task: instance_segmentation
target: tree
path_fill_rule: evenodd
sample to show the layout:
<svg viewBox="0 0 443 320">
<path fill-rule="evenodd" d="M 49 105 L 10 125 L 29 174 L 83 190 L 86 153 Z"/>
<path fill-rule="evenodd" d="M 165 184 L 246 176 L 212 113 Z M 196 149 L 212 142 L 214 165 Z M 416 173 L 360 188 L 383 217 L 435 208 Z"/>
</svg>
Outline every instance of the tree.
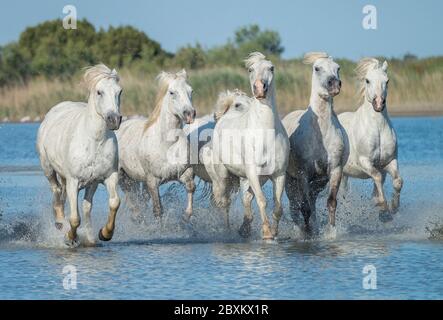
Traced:
<svg viewBox="0 0 443 320">
<path fill-rule="evenodd" d="M 237 29 L 235 33 L 235 43 L 237 47 L 240 51 L 260 51 L 266 54 L 272 54 L 270 55 L 280 56 L 284 52 L 284 48 L 281 44 L 281 38 L 277 31 L 267 30 L 261 31 L 259 25 L 251 25 Z"/>
<path fill-rule="evenodd" d="M 184 68 L 191 69 L 196 69 L 204 67 L 206 63 L 207 58 L 205 52 L 198 42 L 195 47 L 189 46 L 189 45 L 178 50 L 175 56 L 175 62 L 179 65 Z"/>
<path fill-rule="evenodd" d="M 95 61 L 92 48 L 96 39 L 96 34 L 94 26 L 85 20 L 78 21 L 77 25 L 77 29 L 63 29 L 62 20 L 58 19 L 45 22 L 33 27 L 29 27 L 25 31 L 21 33 L 18 46 L 24 57 L 30 65 L 30 70 L 33 75 L 40 74 L 47 76 L 69 76 L 74 73 L 81 67 L 87 66 Z"/>
<path fill-rule="evenodd" d="M 166 56 L 167 54 L 161 47 L 159 43 L 148 38 L 145 33 L 130 26 L 116 27 L 110 27 L 107 31 L 103 30 L 99 30 L 97 38 L 97 42 L 95 46 L 95 53 L 99 60 L 113 67 L 121 67 L 132 63 L 137 60 L 150 60 L 160 58 Z"/>
</svg>

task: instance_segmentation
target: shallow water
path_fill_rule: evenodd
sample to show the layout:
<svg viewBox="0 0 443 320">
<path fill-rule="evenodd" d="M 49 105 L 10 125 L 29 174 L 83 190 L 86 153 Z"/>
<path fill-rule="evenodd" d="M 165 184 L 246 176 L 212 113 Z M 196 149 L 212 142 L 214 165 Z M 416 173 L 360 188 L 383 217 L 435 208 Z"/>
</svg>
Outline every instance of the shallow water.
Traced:
<svg viewBox="0 0 443 320">
<path fill-rule="evenodd" d="M 381 223 L 369 196 L 373 185 L 368 181 L 352 180 L 349 194 L 340 193 L 337 217 L 338 234 L 336 240 L 321 239 L 312 241 L 301 240 L 287 214 L 287 199 L 284 200 L 285 213 L 282 221 L 281 240 L 270 243 L 260 241 L 259 216 L 255 215 L 253 235 L 247 242 L 238 236 L 235 230 L 243 220 L 240 200 L 236 200 L 231 211 L 233 231 L 224 230 L 222 220 L 204 199 L 197 201 L 192 230 L 180 225 L 180 217 L 184 207 L 185 191 L 180 187 L 163 186 L 162 191 L 166 211 L 163 228 L 155 224 L 149 207 L 146 211 L 148 226 L 141 226 L 133 223 L 124 204 L 119 212 L 114 239 L 108 243 L 98 243 L 96 247 L 69 249 L 63 245 L 63 233 L 53 227 L 49 187 L 39 168 L 35 147 L 36 124 L 1 124 L 0 130 L 0 298 L 51 299 L 111 298 L 138 299 L 162 298 L 167 299 L 205 299 L 228 298 L 235 299 L 364 298 L 379 299 L 420 298 L 443 299 L 443 242 L 429 240 L 428 228 L 443 221 L 443 118 L 393 118 L 398 133 L 400 170 L 405 181 L 400 211 L 392 222 Z M 102 186 L 94 198 L 93 223 L 95 234 L 106 221 L 106 194 Z M 65 289 L 63 283 L 67 266 L 76 268 L 77 288 Z M 364 268 L 369 265 L 375 266 L 370 273 L 373 284 L 376 275 L 376 290 L 364 289 Z M 324 221 L 326 216 L 323 196 L 317 204 L 319 218 Z M 387 180 L 386 193 L 390 196 L 392 188 Z"/>
</svg>

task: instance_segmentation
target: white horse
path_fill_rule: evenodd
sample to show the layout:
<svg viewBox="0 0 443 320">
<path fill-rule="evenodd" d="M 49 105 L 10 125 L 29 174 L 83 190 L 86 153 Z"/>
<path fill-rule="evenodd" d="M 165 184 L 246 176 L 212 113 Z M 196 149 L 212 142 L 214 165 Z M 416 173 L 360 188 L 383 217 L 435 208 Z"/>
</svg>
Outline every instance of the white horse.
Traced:
<svg viewBox="0 0 443 320">
<path fill-rule="evenodd" d="M 255 98 L 249 98 L 242 93 L 238 92 L 223 94 L 219 98 L 216 116 L 217 123 L 214 130 L 214 135 L 210 150 L 210 156 L 206 156 L 205 165 L 213 183 L 213 194 L 215 201 L 229 207 L 229 192 L 232 187 L 232 182 L 240 177 L 240 184 L 243 194 L 243 203 L 245 207 L 244 221 L 240 229 L 240 234 L 245 237 L 250 234 L 251 224 L 253 218 L 251 204 L 255 195 L 261 216 L 263 239 L 271 239 L 278 234 L 278 224 L 282 214 L 281 198 L 284 189 L 286 168 L 288 163 L 289 147 L 288 137 L 278 115 L 275 103 L 274 72 L 274 66 L 262 53 L 254 52 L 245 60 L 249 73 L 251 88 Z M 266 198 L 261 187 L 268 179 L 272 179 L 274 200 L 273 223 L 272 231 L 266 212 Z M 234 142 L 233 149 L 230 142 Z"/>
<path fill-rule="evenodd" d="M 117 133 L 119 147 L 121 178 L 121 186 L 130 201 L 138 183 L 143 182 L 147 187 L 149 194 L 153 201 L 153 211 L 156 218 L 160 218 L 162 214 L 162 206 L 159 194 L 159 186 L 169 181 L 177 180 L 183 183 L 187 189 L 188 199 L 184 219 L 188 221 L 192 214 L 193 193 L 195 189 L 192 168 L 189 163 L 189 145 L 186 135 L 183 130 L 184 123 L 191 124 L 194 120 L 196 113 L 192 103 L 192 89 L 187 83 L 187 76 L 185 70 L 175 73 L 161 72 L 157 78 L 159 85 L 155 109 L 149 119 L 133 119 L 125 121 Z"/>
<path fill-rule="evenodd" d="M 49 181 L 53 194 L 53 206 L 57 228 L 61 229 L 63 225 L 65 198 L 67 194 L 70 205 L 70 229 L 65 238 L 67 245 L 72 246 L 78 246 L 77 229 L 80 225 L 80 217 L 78 211 L 78 190 L 85 188 L 85 194 L 83 204 L 83 213 L 86 223 L 88 241 L 93 243 L 92 231 L 90 217 L 93 197 L 99 183 L 104 183 L 109 194 L 109 203 L 110 211 L 107 223 L 99 232 L 99 239 L 103 241 L 111 240 L 114 231 L 116 214 L 120 204 L 120 200 L 117 193 L 118 175 L 118 150 L 116 137 L 113 131 L 118 129 L 121 121 L 120 108 L 120 97 L 122 90 L 118 83 L 119 79 L 116 71 L 101 64 L 88 68 L 83 77 L 89 89 L 88 103 L 74 102 L 62 102 L 51 109 L 38 129 L 37 148 L 44 173 Z"/>
<path fill-rule="evenodd" d="M 306 235 L 311 235 L 310 217 L 316 218 L 315 213 L 315 205 L 319 192 L 324 189 L 329 181 L 330 186 L 327 203 L 329 214 L 329 227 L 332 237 L 335 230 L 335 215 L 337 202 L 336 198 L 342 175 L 342 167 L 344 147 L 342 128 L 333 109 L 333 98 L 340 93 L 341 85 L 339 73 L 339 65 L 329 56 L 325 53 L 309 53 L 305 56 L 304 63 L 313 65 L 312 84 L 310 101 L 308 109 L 302 112 L 296 111 L 289 114 L 283 119 L 283 123 L 288 133 L 291 149 L 286 181 L 286 190 L 290 205 L 290 211 L 294 222 L 298 224 L 298 212 L 301 211 L 304 219 Z"/>
<path fill-rule="evenodd" d="M 363 104 L 354 112 L 347 112 L 339 115 L 339 119 L 345 130 L 347 136 L 346 143 L 346 149 L 350 154 L 344 166 L 344 185 L 346 185 L 348 177 L 364 179 L 372 178 L 374 182 L 374 195 L 377 205 L 384 211 L 388 210 L 383 188 L 386 173 L 390 174 L 393 180 L 394 193 L 391 206 L 394 213 L 398 208 L 403 181 L 399 173 L 397 154 L 397 140 L 395 131 L 389 118 L 386 106 L 386 100 L 388 92 L 388 80 L 387 71 L 388 65 L 386 61 L 382 64 L 376 59 L 372 58 L 365 58 L 360 61 L 356 70 L 359 79 L 362 83 L 362 90 Z"/>
</svg>

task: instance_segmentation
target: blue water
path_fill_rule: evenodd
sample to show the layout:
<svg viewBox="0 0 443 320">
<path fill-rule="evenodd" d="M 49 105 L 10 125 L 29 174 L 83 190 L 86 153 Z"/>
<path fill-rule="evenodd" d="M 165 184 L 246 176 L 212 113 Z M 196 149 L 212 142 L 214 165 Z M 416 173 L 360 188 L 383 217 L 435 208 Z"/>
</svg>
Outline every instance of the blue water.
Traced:
<svg viewBox="0 0 443 320">
<path fill-rule="evenodd" d="M 181 187 L 171 188 L 170 184 L 161 189 L 166 212 L 162 229 L 152 222 L 152 210 L 147 208 L 148 225 L 142 226 L 133 223 L 124 204 L 119 211 L 114 239 L 108 243 L 98 243 L 96 247 L 69 249 L 64 246 L 62 233 L 53 227 L 49 186 L 40 170 L 35 148 L 36 124 L 0 124 L 0 299 L 154 299 L 229 299 L 357 299 L 361 298 L 378 299 L 443 299 L 443 242 L 429 239 L 427 228 L 432 228 L 435 223 L 443 223 L 443 118 L 393 118 L 398 133 L 400 170 L 405 181 L 400 211 L 392 222 L 381 223 L 369 197 L 372 186 L 370 182 L 353 180 L 349 194 L 340 193 L 337 216 L 338 235 L 336 240 L 303 241 L 294 229 L 288 216 L 286 200 L 280 241 L 269 243 L 260 241 L 259 217 L 256 210 L 253 235 L 249 241 L 242 240 L 235 231 L 242 221 L 241 201 L 236 200 L 231 211 L 234 228 L 230 233 L 224 229 L 222 220 L 204 199 L 196 201 L 193 231 L 179 224 L 184 205 L 185 193 Z M 104 188 L 100 188 L 94 200 L 93 217 L 94 233 L 106 222 L 106 195 Z M 62 271 L 67 267 L 76 269 L 77 287 L 65 288 L 63 282 L 68 274 Z M 364 285 L 366 275 L 362 272 L 368 264 L 376 268 L 369 274 L 377 289 L 367 290 Z M 325 198 L 321 197 L 318 202 L 318 216 L 326 217 Z M 390 180 L 386 184 L 387 195 L 391 194 Z"/>
</svg>

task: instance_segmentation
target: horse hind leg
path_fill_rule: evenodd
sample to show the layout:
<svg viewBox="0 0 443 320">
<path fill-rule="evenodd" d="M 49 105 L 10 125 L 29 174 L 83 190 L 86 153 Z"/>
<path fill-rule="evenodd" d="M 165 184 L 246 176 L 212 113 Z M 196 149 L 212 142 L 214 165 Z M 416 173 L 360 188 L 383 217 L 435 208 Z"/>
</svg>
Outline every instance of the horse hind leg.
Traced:
<svg viewBox="0 0 443 320">
<path fill-rule="evenodd" d="M 190 219 L 193 213 L 193 196 L 196 188 L 194 180 L 194 176 L 192 168 L 188 168 L 180 177 L 179 179 L 181 183 L 185 186 L 187 193 L 187 205 L 184 216 L 183 215 L 184 221 L 188 222 Z"/>
<path fill-rule="evenodd" d="M 294 223 L 298 228 L 303 223 L 300 216 L 302 199 L 300 197 L 299 193 L 300 189 L 297 187 L 297 183 L 296 179 L 287 174 L 285 181 L 286 192 L 289 202 L 289 209 L 291 217 Z"/>
<path fill-rule="evenodd" d="M 59 230 L 63 229 L 63 224 L 65 220 L 64 210 L 65 198 L 65 184 L 59 182 L 57 178 L 57 174 L 53 169 L 52 172 L 47 175 L 48 180 L 50 184 L 53 195 L 52 205 L 53 207 L 53 212 L 55 219 L 55 227 Z"/>
<path fill-rule="evenodd" d="M 127 175 L 122 169 L 119 176 L 119 184 L 125 196 L 125 202 L 129 209 L 131 215 L 131 219 L 138 224 L 142 224 L 144 222 L 144 218 L 137 206 L 139 192 L 138 187 L 138 183 Z"/>
</svg>

